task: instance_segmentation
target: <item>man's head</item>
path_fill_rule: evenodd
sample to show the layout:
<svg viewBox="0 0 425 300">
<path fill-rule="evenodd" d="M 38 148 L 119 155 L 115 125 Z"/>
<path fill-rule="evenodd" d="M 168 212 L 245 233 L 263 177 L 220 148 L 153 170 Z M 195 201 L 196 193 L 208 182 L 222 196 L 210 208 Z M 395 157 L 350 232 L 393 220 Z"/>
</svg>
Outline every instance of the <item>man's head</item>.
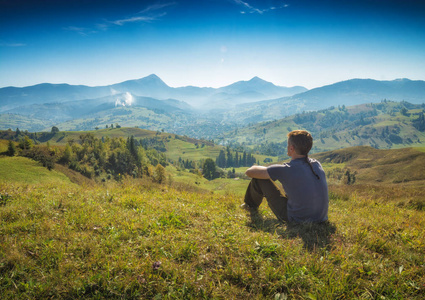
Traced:
<svg viewBox="0 0 425 300">
<path fill-rule="evenodd" d="M 295 150 L 295 154 L 302 155 L 304 156 L 309 154 L 307 153 L 311 150 L 313 143 L 313 139 L 311 135 L 308 131 L 302 130 L 295 130 L 288 133 L 288 156 L 292 156 L 290 152 Z"/>
</svg>

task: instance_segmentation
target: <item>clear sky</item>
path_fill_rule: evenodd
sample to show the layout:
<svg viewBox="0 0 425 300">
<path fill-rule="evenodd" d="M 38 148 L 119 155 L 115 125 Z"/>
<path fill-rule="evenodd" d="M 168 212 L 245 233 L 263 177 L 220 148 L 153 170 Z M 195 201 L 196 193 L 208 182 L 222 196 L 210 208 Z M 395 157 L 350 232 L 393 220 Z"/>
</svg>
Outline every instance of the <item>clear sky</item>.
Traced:
<svg viewBox="0 0 425 300">
<path fill-rule="evenodd" d="M 0 0 L 0 86 L 26 86 L 46 82 L 91 85 L 106 85 L 156 74 L 170 86 L 177 87 L 189 85 L 219 87 L 256 76 L 280 86 L 300 85 L 311 88 L 353 78 L 370 78 L 380 80 L 392 80 L 398 78 L 425 80 L 425 1 L 397 0 L 313 0 L 262 0 L 177 0 L 143 1 L 131 0 Z"/>
</svg>

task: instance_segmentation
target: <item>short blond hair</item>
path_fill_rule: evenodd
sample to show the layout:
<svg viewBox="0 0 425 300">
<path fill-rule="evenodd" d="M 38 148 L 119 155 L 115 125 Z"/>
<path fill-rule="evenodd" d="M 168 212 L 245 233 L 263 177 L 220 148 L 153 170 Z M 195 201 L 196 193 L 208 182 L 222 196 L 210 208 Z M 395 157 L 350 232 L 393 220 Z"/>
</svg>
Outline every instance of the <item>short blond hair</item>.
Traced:
<svg viewBox="0 0 425 300">
<path fill-rule="evenodd" d="M 311 149 L 313 145 L 313 140 L 312 136 L 308 131 L 302 130 L 295 130 L 288 133 L 288 143 L 292 145 L 295 149 L 295 152 L 300 155 L 308 155 L 308 153 Z"/>
</svg>

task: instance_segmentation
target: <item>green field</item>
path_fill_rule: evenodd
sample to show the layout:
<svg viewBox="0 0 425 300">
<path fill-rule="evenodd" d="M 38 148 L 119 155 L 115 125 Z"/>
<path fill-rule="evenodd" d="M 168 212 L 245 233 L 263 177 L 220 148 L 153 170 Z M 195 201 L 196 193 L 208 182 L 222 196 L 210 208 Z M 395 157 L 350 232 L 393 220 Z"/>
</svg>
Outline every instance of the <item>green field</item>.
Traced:
<svg viewBox="0 0 425 300">
<path fill-rule="evenodd" d="M 248 181 L 240 174 L 238 179 L 216 179 L 209 181 L 201 176 L 170 165 L 166 167 L 166 181 L 160 185 L 152 182 L 151 178 L 135 179 L 126 176 L 119 182 L 112 180 L 98 184 L 60 165 L 50 172 L 38 163 L 22 157 L 0 157 L 0 293 L 3 299 L 102 299 L 106 298 L 117 299 L 422 299 L 425 292 L 425 176 L 422 171 L 425 166 L 425 153 L 412 148 L 397 150 L 377 150 L 370 147 L 353 147 L 314 155 L 321 161 L 328 176 L 330 201 L 329 222 L 322 224 L 285 224 L 278 221 L 265 202 L 257 213 L 250 213 L 240 208 Z M 357 174 L 356 182 L 350 185 L 344 184 L 344 175 L 347 169 Z M 242 173 L 247 168 L 238 168 L 235 173 Z M 187 147 L 194 154 L 199 149 Z"/>
<path fill-rule="evenodd" d="M 203 159 L 209 158 L 213 158 L 217 157 L 222 147 L 216 146 L 210 147 L 212 146 L 206 146 L 202 147 L 202 143 L 200 141 L 198 145 L 181 140 L 177 139 L 172 139 L 166 144 L 167 151 L 166 153 L 167 157 L 175 161 L 180 157 L 183 159 L 188 159 L 196 161 Z"/>
<path fill-rule="evenodd" d="M 8 149 L 8 147 L 9 141 L 0 139 L 0 153 L 3 153 L 7 151 Z"/>
<path fill-rule="evenodd" d="M 39 163 L 27 158 L 21 157 L 0 157 L 0 181 L 7 182 L 19 183 L 38 184 L 67 184 L 71 182 L 67 176 L 62 173 L 55 170 L 50 171 L 45 168 Z"/>
<path fill-rule="evenodd" d="M 222 194 L 198 191 L 182 186 L 155 185 L 145 181 L 126 180 L 119 184 L 81 188 L 70 183 L 56 188 L 49 183 L 21 184 L 2 181 L 0 185 L 1 202 L 0 211 L 0 289 L 3 299 L 77 298 L 94 299 L 304 299 L 421 299 L 425 291 L 425 217 L 423 208 L 407 201 L 408 194 L 423 193 L 419 188 L 400 189 L 396 186 L 330 186 L 329 223 L 320 225 L 308 224 L 291 226 L 279 223 L 265 203 L 257 214 L 252 215 L 239 208 L 241 197 L 230 193 Z"/>
<path fill-rule="evenodd" d="M 199 175 L 191 173 L 186 170 L 178 170 L 174 167 L 170 165 L 166 169 L 171 178 L 172 181 L 191 185 L 196 187 L 202 189 L 214 192 L 221 194 L 227 194 L 231 193 L 242 197 L 244 193 L 249 182 L 247 179 L 239 178 L 239 177 L 232 179 L 222 178 L 218 178 L 210 181 Z M 246 168 L 238 168 L 241 170 L 246 170 Z"/>
</svg>

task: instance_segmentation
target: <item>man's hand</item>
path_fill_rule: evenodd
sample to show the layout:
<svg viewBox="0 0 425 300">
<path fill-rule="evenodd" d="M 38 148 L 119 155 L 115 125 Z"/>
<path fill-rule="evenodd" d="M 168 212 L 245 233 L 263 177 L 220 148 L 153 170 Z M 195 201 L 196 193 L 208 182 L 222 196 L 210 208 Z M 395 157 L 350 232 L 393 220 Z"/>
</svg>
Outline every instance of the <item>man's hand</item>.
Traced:
<svg viewBox="0 0 425 300">
<path fill-rule="evenodd" d="M 246 175 L 251 178 L 262 179 L 270 179 L 270 177 L 267 170 L 267 167 L 261 166 L 251 166 L 245 173 Z"/>
</svg>

